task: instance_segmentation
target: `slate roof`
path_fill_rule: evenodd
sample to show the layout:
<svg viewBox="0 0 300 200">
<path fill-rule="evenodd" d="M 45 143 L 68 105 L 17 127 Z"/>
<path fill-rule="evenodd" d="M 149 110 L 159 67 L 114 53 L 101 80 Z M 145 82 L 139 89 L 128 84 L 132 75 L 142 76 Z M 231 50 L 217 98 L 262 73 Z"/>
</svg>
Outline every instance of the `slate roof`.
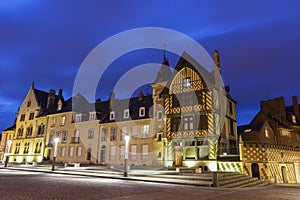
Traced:
<svg viewBox="0 0 300 200">
<path fill-rule="evenodd" d="M 255 131 L 260 131 L 262 129 L 264 122 L 260 122 L 262 123 L 257 123 L 245 125 L 242 125 L 237 127 L 238 133 L 242 133 L 246 130 L 248 129 L 252 131 L 250 132 Z"/>
</svg>

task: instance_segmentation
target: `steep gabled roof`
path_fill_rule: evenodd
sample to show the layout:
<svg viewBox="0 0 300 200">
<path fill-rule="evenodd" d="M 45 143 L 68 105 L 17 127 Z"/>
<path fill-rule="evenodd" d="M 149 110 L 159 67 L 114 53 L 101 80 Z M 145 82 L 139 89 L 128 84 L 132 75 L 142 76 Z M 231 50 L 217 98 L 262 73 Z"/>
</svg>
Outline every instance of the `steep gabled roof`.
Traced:
<svg viewBox="0 0 300 200">
<path fill-rule="evenodd" d="M 264 124 L 264 122 L 260 122 L 262 123 L 255 123 L 246 125 L 242 125 L 237 127 L 238 131 L 239 134 L 245 132 L 245 130 L 249 130 L 249 132 L 256 131 L 260 131 L 262 128 Z"/>
</svg>

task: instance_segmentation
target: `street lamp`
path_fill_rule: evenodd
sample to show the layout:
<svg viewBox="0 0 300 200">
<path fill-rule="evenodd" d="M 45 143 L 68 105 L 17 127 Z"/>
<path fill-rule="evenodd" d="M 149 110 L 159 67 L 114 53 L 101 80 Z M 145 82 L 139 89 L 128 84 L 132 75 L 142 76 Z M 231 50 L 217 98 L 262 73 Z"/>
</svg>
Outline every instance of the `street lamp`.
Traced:
<svg viewBox="0 0 300 200">
<path fill-rule="evenodd" d="M 124 163 L 125 161 L 124 166 L 124 177 L 127 177 L 128 175 L 128 148 L 129 144 L 130 136 L 131 135 L 127 134 L 125 136 L 125 156 Z"/>
<path fill-rule="evenodd" d="M 9 159 L 10 150 L 12 142 L 12 140 L 8 140 L 7 142 L 8 148 L 5 158 L 5 163 L 4 167 L 8 167 L 7 166 Z"/>
<path fill-rule="evenodd" d="M 55 165 L 57 153 L 57 147 L 59 140 L 59 138 L 55 138 L 54 141 L 55 145 L 54 146 L 53 161 L 52 166 L 52 171 L 56 170 L 55 169 Z"/>
</svg>

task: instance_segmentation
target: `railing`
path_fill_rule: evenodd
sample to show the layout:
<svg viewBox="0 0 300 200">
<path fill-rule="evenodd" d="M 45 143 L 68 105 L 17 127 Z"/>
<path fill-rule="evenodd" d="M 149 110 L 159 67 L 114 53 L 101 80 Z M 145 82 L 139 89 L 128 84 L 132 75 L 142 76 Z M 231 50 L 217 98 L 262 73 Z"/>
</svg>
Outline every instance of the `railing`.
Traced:
<svg viewBox="0 0 300 200">
<path fill-rule="evenodd" d="M 71 139 L 71 143 L 79 143 L 80 139 L 80 137 L 72 137 Z"/>
</svg>

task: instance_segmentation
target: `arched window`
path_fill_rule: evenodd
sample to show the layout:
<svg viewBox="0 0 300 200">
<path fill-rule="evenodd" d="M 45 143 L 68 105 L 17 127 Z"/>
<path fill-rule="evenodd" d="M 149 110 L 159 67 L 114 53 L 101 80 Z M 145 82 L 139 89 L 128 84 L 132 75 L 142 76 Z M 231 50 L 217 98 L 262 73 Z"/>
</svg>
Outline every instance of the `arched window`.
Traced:
<svg viewBox="0 0 300 200">
<path fill-rule="evenodd" d="M 43 135 L 44 134 L 45 126 L 43 123 L 39 126 L 38 131 L 38 135 Z"/>
<path fill-rule="evenodd" d="M 23 134 L 23 127 L 21 127 L 18 129 L 18 133 L 17 136 L 22 136 Z"/>
<path fill-rule="evenodd" d="M 27 136 L 31 136 L 32 134 L 32 126 L 31 124 L 28 128 L 27 126 L 26 135 Z"/>
</svg>

